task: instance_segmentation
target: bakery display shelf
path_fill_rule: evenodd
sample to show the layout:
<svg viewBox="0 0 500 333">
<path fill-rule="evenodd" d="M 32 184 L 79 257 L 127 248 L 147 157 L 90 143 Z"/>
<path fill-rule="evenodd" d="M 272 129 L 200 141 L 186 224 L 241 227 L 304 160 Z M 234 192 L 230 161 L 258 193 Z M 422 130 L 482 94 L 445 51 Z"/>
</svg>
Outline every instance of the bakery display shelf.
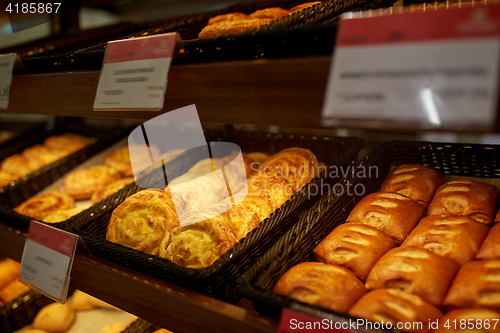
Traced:
<svg viewBox="0 0 500 333">
<path fill-rule="evenodd" d="M 276 332 L 279 324 L 271 319 L 257 315 L 250 310 L 226 303 L 147 276 L 80 251 L 76 252 L 71 275 L 71 288 L 76 288 L 101 299 L 141 318 L 177 333 L 188 332 Z M 20 261 L 25 241 L 25 234 L 21 231 L 0 223 L 0 256 L 5 256 Z"/>
</svg>

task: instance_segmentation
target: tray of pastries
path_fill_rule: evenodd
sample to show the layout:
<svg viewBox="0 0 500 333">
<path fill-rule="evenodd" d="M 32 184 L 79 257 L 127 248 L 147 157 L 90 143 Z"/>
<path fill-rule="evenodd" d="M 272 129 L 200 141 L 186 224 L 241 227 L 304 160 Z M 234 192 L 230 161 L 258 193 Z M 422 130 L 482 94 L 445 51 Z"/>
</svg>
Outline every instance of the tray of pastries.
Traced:
<svg viewBox="0 0 500 333">
<path fill-rule="evenodd" d="M 500 318 L 500 268 L 498 203 L 500 194 L 500 177 L 494 161 L 500 153 L 499 146 L 394 141 L 380 145 L 358 164 L 356 175 L 343 180 L 364 188 L 363 195 L 353 195 L 333 193 L 324 197 L 257 262 L 240 280 L 240 289 L 254 304 L 259 311 L 270 316 L 279 317 L 283 307 L 303 306 L 335 315 L 340 319 L 358 318 L 377 323 L 386 322 L 384 328 L 414 332 L 461 332 L 460 321 L 474 320 L 480 332 L 496 332 L 500 327 L 493 328 Z M 359 173 L 372 167 L 372 175 Z M 450 330 L 443 326 L 451 322 Z M 490 325 L 487 330 L 484 325 L 487 321 Z M 453 320 L 460 324 L 454 328 Z M 375 327 L 367 325 L 362 329 Z"/>
<path fill-rule="evenodd" d="M 163 169 L 157 169 L 147 176 L 151 186 L 138 187 L 135 183 L 123 191 L 111 196 L 79 215 L 70 228 L 82 237 L 92 254 L 150 275 L 206 294 L 236 303 L 240 297 L 236 292 L 236 280 L 255 259 L 295 222 L 302 209 L 309 207 L 321 197 L 320 186 L 333 186 L 338 179 L 337 174 L 327 178 L 327 165 L 336 166 L 352 162 L 361 146 L 363 140 L 356 138 L 315 137 L 299 135 L 241 132 L 236 131 L 222 141 L 236 143 L 241 150 L 246 168 L 232 169 L 232 156 L 216 156 L 212 159 L 199 159 L 196 152 L 184 154 L 182 159 L 176 159 L 164 165 L 170 178 L 166 188 Z M 218 169 L 226 170 L 227 184 L 240 184 L 230 187 L 231 195 L 227 195 L 226 183 L 218 181 Z M 242 192 L 245 183 L 248 192 Z"/>
</svg>

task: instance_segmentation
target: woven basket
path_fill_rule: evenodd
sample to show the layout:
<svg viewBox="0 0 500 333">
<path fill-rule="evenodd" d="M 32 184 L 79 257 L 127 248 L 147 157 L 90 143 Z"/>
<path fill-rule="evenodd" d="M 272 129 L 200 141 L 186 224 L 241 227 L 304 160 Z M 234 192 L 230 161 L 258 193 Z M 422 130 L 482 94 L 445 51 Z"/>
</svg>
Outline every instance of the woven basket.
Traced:
<svg viewBox="0 0 500 333">
<path fill-rule="evenodd" d="M 40 310 L 45 306 L 53 302 L 52 300 L 33 290 L 30 290 L 8 303 L 1 307 L 0 308 L 0 332 L 5 333 L 11 333 L 24 327 L 31 324 L 39 310 Z"/>
</svg>

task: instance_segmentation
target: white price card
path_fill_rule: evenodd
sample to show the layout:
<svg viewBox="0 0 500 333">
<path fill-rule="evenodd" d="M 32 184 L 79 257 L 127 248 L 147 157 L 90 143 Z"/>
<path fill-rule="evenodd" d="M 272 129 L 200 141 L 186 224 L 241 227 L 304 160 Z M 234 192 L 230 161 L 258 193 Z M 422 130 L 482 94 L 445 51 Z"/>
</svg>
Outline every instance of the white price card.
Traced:
<svg viewBox="0 0 500 333">
<path fill-rule="evenodd" d="M 164 96 L 166 90 L 168 73 L 178 38 L 178 33 L 160 35 L 108 42 L 94 103 L 94 111 L 133 110 L 161 110 L 163 106 Z"/>
<path fill-rule="evenodd" d="M 78 242 L 78 236 L 36 221 L 31 222 L 22 257 L 20 272 L 20 281 L 31 288 L 39 291 L 51 298 L 61 302 L 65 302 L 67 296 L 70 278 L 70 274 L 75 253 Z"/>
<path fill-rule="evenodd" d="M 10 93 L 10 89 L 12 81 L 12 76 L 14 65 L 16 59 L 17 53 L 6 54 L 0 55 L 0 109 L 7 109 L 8 107 Z"/>
<path fill-rule="evenodd" d="M 352 18 L 347 14 L 340 25 L 322 113 L 324 125 L 337 125 L 350 122 L 363 127 L 385 127 L 391 124 L 411 124 L 426 128 L 491 128 L 495 122 L 498 98 L 498 82 L 500 54 L 500 5 L 468 7 L 466 8 L 359 18 Z"/>
</svg>

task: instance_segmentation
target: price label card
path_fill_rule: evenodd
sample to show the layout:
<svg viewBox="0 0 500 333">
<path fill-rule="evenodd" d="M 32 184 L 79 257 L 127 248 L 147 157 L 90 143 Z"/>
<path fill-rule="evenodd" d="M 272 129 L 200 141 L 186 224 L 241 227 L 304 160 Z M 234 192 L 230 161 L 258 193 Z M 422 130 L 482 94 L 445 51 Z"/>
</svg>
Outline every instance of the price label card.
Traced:
<svg viewBox="0 0 500 333">
<path fill-rule="evenodd" d="M 12 53 L 8 54 L 0 55 L 0 109 L 7 109 L 8 107 L 10 93 L 10 89 L 12 80 L 12 76 L 14 65 L 16 58 L 16 53 Z"/>
<path fill-rule="evenodd" d="M 108 42 L 94 103 L 94 111 L 133 110 L 161 110 L 167 85 L 167 77 L 178 38 L 178 33 L 171 33 L 146 37 Z"/>
<path fill-rule="evenodd" d="M 323 108 L 323 123 L 328 126 L 351 122 L 361 127 L 386 127 L 393 122 L 400 125 L 406 123 L 425 128 L 490 128 L 495 121 L 497 108 L 500 43 L 500 5 L 434 11 L 348 19 L 352 14 L 348 13 L 342 21 L 338 32 L 336 46 Z"/>
<path fill-rule="evenodd" d="M 51 298 L 61 302 L 65 302 L 67 295 L 69 285 L 71 269 L 78 241 L 78 236 L 36 221 L 31 222 L 22 257 L 20 272 L 20 281 L 31 288 L 39 291 Z"/>
</svg>

